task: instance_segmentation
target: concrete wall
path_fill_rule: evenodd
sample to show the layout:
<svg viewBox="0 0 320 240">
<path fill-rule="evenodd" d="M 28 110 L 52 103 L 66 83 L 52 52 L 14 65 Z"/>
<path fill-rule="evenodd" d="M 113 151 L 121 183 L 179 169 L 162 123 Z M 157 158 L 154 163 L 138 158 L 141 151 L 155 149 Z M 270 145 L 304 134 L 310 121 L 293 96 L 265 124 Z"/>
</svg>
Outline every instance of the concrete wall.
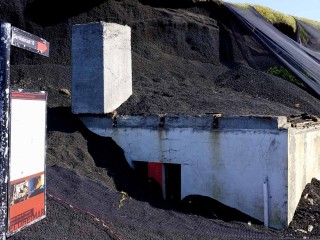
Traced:
<svg viewBox="0 0 320 240">
<path fill-rule="evenodd" d="M 188 116 L 172 117 L 166 117 L 164 121 L 157 116 L 141 117 L 130 117 L 120 116 L 117 120 L 117 128 L 110 128 L 111 123 L 102 118 L 85 117 L 81 118 L 87 127 L 98 134 L 104 136 L 111 136 L 122 148 L 129 163 L 133 166 L 133 161 L 172 163 L 181 164 L 181 198 L 194 194 L 208 196 L 262 221 L 264 220 L 264 205 L 263 184 L 267 179 L 269 188 L 269 215 L 271 227 L 282 228 L 288 223 L 288 146 L 288 134 L 285 118 L 273 118 L 237 117 L 221 118 L 217 124 L 217 128 L 213 128 L 215 121 L 214 116 L 206 116 L 192 117 Z"/>
<path fill-rule="evenodd" d="M 82 24 L 74 25 L 72 29 L 72 111 L 77 114 L 82 113 L 92 113 L 99 114 L 110 113 L 116 109 L 132 95 L 132 70 L 131 47 L 131 31 L 130 27 L 112 23 L 98 22 L 96 23 Z"/>
<path fill-rule="evenodd" d="M 288 148 L 289 155 L 288 172 L 288 207 L 289 205 L 288 214 L 288 223 L 292 220 L 296 207 L 301 197 L 301 194 L 304 189 L 306 184 L 311 182 L 311 179 L 314 178 L 320 179 L 320 130 L 314 127 L 309 128 L 301 129 L 297 129 L 293 128 L 289 129 Z"/>
<path fill-rule="evenodd" d="M 202 147 L 212 151 L 208 156 L 196 161 L 193 165 L 189 166 L 183 165 L 182 180 L 183 197 L 195 193 L 211 197 L 231 207 L 238 209 L 251 216 L 262 221 L 264 220 L 264 205 L 263 184 L 267 179 L 269 188 L 269 210 L 270 226 L 277 228 L 283 227 L 287 222 L 286 216 L 287 214 L 287 175 L 286 171 L 287 167 L 287 136 L 285 132 L 281 132 L 269 130 L 247 130 L 243 131 L 239 130 L 222 131 L 213 133 L 210 137 L 213 138 L 210 145 Z M 277 218 L 270 218 L 273 216 L 277 216 Z"/>
</svg>

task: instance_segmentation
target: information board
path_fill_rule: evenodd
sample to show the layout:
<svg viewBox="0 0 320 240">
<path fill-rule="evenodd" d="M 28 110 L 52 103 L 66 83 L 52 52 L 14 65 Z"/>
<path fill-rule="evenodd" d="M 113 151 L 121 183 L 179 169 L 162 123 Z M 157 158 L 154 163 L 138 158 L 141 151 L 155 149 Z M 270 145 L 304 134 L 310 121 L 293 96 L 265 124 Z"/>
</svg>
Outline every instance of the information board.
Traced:
<svg viewBox="0 0 320 240">
<path fill-rule="evenodd" d="M 9 177 L 8 212 L 8 235 L 11 235 L 22 228 L 31 224 L 45 217 L 46 213 L 45 196 L 45 166 L 46 144 L 46 102 L 47 94 L 44 92 L 38 92 L 11 90 L 10 96 L 11 101 L 10 105 L 11 107 L 10 126 L 9 130 L 10 136 L 10 164 Z"/>
<path fill-rule="evenodd" d="M 50 44 L 46 40 L 12 26 L 6 22 L 1 22 L 0 25 L 0 203 L 0 238 L 5 239 L 21 229 L 45 217 L 46 213 L 45 200 L 45 167 L 44 163 L 45 159 L 46 115 L 46 104 L 47 94 L 44 92 L 20 91 L 11 90 L 10 85 L 10 64 L 11 46 L 15 46 L 44 56 L 49 56 L 49 48 Z"/>
</svg>

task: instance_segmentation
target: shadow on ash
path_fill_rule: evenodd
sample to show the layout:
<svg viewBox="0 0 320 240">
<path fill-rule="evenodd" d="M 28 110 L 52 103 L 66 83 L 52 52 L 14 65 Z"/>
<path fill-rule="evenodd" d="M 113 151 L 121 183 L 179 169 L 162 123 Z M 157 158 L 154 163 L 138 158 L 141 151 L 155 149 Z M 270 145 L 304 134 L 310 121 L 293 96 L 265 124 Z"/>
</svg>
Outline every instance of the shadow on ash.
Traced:
<svg viewBox="0 0 320 240">
<path fill-rule="evenodd" d="M 131 167 L 154 179 L 162 188 L 163 197 L 169 201 L 178 202 L 192 195 L 199 195 L 209 197 L 263 222 L 265 226 L 281 230 L 290 224 L 304 188 L 312 179 L 320 177 L 320 142 L 319 119 L 310 115 L 289 116 L 221 116 L 221 114 L 208 114 L 193 116 L 185 115 L 159 116 L 155 115 L 143 116 L 134 115 L 130 116 L 117 115 L 115 110 L 132 95 L 131 32 L 130 27 L 111 23 L 99 22 L 73 26 L 72 47 L 72 112 L 78 116 L 89 130 L 101 136 L 110 137 L 123 149 L 126 158 Z"/>
</svg>

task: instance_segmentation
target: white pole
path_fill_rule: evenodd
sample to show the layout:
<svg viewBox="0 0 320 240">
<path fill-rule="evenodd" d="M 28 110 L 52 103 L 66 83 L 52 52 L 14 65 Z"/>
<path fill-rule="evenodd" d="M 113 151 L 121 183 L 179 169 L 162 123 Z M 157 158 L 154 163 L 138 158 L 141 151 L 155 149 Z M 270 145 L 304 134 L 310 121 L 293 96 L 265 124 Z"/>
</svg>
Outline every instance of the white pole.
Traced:
<svg viewBox="0 0 320 240">
<path fill-rule="evenodd" d="M 269 219 L 268 220 L 269 212 L 269 206 L 268 197 L 269 199 L 268 190 L 268 182 L 267 180 L 263 183 L 263 187 L 264 203 L 264 226 L 267 227 L 269 226 L 269 221 L 268 223 Z"/>
</svg>

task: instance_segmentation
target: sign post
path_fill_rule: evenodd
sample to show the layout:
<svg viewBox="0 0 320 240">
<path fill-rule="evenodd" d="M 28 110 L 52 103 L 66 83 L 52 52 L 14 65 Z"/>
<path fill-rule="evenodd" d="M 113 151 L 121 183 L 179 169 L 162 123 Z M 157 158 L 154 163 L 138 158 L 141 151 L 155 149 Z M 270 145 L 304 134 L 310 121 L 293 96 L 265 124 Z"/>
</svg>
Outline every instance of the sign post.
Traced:
<svg viewBox="0 0 320 240">
<path fill-rule="evenodd" d="M 0 33 L 0 202 L 0 236 L 4 239 L 18 231 L 24 227 L 44 217 L 45 217 L 45 197 L 44 182 L 45 177 L 44 166 L 45 144 L 43 144 L 43 150 L 40 154 L 36 154 L 38 158 L 35 172 L 31 169 L 27 167 L 32 159 L 28 159 L 23 163 L 16 153 L 22 150 L 21 146 L 28 143 L 20 141 L 24 136 L 16 133 L 24 127 L 19 122 L 23 121 L 25 116 L 16 114 L 11 127 L 11 118 L 10 103 L 14 104 L 13 110 L 17 113 L 23 108 L 28 109 L 31 113 L 36 114 L 41 113 L 39 118 L 42 125 L 41 133 L 38 134 L 38 139 L 31 139 L 41 145 L 45 139 L 44 131 L 45 133 L 46 96 L 46 92 L 34 93 L 30 94 L 22 91 L 21 95 L 11 91 L 10 84 L 10 61 L 11 45 L 31 51 L 49 57 L 49 43 L 45 40 L 15 27 L 12 27 L 10 23 L 1 22 Z M 24 102 L 26 96 L 36 97 L 28 100 L 36 100 L 33 102 Z M 13 169 L 19 166 L 15 163 L 23 164 L 22 168 L 18 170 Z M 31 209 L 22 209 L 22 205 L 26 205 Z M 30 211 L 29 215 L 25 219 L 24 215 Z M 11 145 L 11 133 L 14 141 Z M 37 195 L 30 190 L 36 191 L 38 186 Z M 11 159 L 11 154 L 15 154 L 14 159 Z M 39 196 L 43 196 L 43 200 L 39 200 Z M 10 151 L 16 148 L 15 152 Z M 35 131 L 38 126 L 34 126 Z M 11 179 L 11 173 L 14 179 Z M 28 200 L 32 200 L 26 204 Z M 11 128 L 15 126 L 16 129 Z"/>
<path fill-rule="evenodd" d="M 11 35 L 11 24 L 7 23 L 1 23 L 0 49 L 1 53 L 0 60 L 0 113 L 0 199 L 1 203 L 0 208 L 0 228 L 1 234 L 3 239 L 6 239 L 7 226 L 8 218 L 8 185 L 9 153 L 9 98 L 10 76 L 10 67 Z"/>
</svg>

